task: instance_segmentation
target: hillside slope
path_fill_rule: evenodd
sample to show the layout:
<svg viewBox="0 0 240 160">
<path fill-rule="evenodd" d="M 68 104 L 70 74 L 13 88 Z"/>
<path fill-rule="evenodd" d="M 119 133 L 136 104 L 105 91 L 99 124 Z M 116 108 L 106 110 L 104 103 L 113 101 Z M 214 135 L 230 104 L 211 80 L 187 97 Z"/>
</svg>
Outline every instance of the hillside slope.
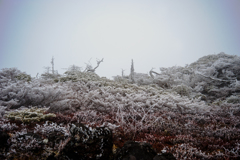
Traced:
<svg viewBox="0 0 240 160">
<path fill-rule="evenodd" d="M 94 73 L 69 70 L 64 76 L 51 76 L 47 78 L 34 79 L 14 68 L 4 69 L 0 72 L 0 118 L 1 130 L 5 132 L 10 136 L 8 140 L 9 144 L 8 148 L 1 148 L 2 157 L 7 157 L 11 155 L 17 156 L 31 152 L 23 146 L 30 142 L 28 141 L 23 141 L 18 137 L 30 133 L 40 133 L 36 139 L 33 135 L 31 145 L 36 147 L 35 143 L 42 141 L 42 146 L 41 154 L 50 155 L 54 152 L 59 153 L 63 144 L 70 136 L 70 124 L 82 123 L 90 127 L 108 127 L 112 132 L 113 145 L 117 148 L 121 148 L 125 142 L 130 140 L 150 143 L 159 154 L 163 150 L 172 153 L 178 159 L 184 159 L 185 156 L 189 159 L 228 159 L 236 159 L 240 157 L 240 100 L 239 96 L 240 90 L 240 58 L 236 56 L 232 56 L 221 53 L 219 54 L 206 56 L 201 58 L 197 61 L 185 67 L 180 67 L 160 68 L 161 73 L 151 72 L 150 75 L 135 73 L 131 76 L 116 76 L 114 80 L 109 80 L 105 78 L 101 78 Z M 47 140 L 48 134 L 57 129 L 65 135 L 62 139 L 53 146 Z M 16 147 L 19 143 L 23 143 L 22 147 Z M 134 77 L 134 84 L 132 80 Z"/>
</svg>

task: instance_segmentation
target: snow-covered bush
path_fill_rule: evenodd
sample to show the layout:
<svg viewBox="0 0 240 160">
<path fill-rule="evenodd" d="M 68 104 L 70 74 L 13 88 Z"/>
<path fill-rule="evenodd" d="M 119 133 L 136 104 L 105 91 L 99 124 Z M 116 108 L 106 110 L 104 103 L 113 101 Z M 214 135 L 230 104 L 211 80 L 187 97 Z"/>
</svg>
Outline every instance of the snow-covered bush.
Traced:
<svg viewBox="0 0 240 160">
<path fill-rule="evenodd" d="M 85 80 L 90 81 L 88 80 L 94 81 L 101 80 L 101 79 L 96 73 L 92 72 L 82 72 L 78 71 L 80 72 L 65 72 L 66 76 L 60 78 L 59 81 L 62 82 L 69 81 L 73 81 L 75 82 L 81 80 Z"/>
<path fill-rule="evenodd" d="M 62 87 L 58 84 L 52 84 L 51 82 L 39 80 L 34 80 L 29 83 L 22 81 L 12 82 L 8 84 L 10 85 L 2 86 L 0 89 L 1 90 L 0 95 L 0 105 L 5 106 L 9 108 L 18 108 L 22 106 L 30 106 L 28 105 L 37 106 L 47 106 L 54 101 L 58 100 L 61 96 L 61 92 L 58 88 Z"/>
<path fill-rule="evenodd" d="M 26 74 L 27 73 L 22 73 L 18 74 L 15 78 L 17 78 L 19 80 L 23 80 L 29 82 L 31 81 L 31 76 Z"/>
<path fill-rule="evenodd" d="M 178 94 L 182 96 L 186 96 L 190 97 L 191 91 L 192 93 L 192 88 L 183 84 L 175 86 L 172 88 L 172 90 L 177 92 Z"/>
<path fill-rule="evenodd" d="M 188 89 L 194 92 L 189 98 L 193 98 L 196 94 L 202 93 L 206 97 L 205 101 L 212 102 L 218 99 L 228 97 L 234 94 L 239 94 L 240 86 L 238 82 L 240 79 L 240 57 L 236 56 L 228 55 L 224 53 L 220 53 L 218 54 L 205 56 L 193 63 L 184 67 L 177 66 L 166 68 L 160 68 L 160 73 L 155 72 L 151 70 L 150 74 L 153 79 L 152 83 L 157 85 L 163 88 L 173 90 L 173 91 L 179 90 L 179 85 L 188 86 Z M 142 77 L 143 81 L 148 78 Z"/>
<path fill-rule="evenodd" d="M 8 80 L 12 81 L 16 80 L 16 78 L 19 74 L 23 73 L 21 71 L 16 68 L 5 68 L 1 69 L 0 73 L 1 83 Z"/>
<path fill-rule="evenodd" d="M 44 80 L 51 79 L 56 79 L 61 76 L 59 75 L 61 74 L 54 73 L 56 74 L 48 73 L 43 73 L 42 75 L 41 73 L 41 78 L 46 79 Z"/>
<path fill-rule="evenodd" d="M 21 81 L 25 81 L 30 82 L 31 80 L 31 79 L 30 75 L 28 75 L 24 72 L 22 72 L 16 68 L 3 68 L 2 70 L 1 68 L 0 75 L 0 89 L 5 86 L 10 85 L 10 84 L 20 80 Z"/>
</svg>

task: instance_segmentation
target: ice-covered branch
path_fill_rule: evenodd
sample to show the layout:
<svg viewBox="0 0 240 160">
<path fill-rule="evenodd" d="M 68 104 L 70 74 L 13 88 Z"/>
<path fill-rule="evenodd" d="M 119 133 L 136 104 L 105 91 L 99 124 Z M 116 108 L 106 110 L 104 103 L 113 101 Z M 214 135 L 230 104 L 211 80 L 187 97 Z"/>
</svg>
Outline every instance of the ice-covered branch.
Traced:
<svg viewBox="0 0 240 160">
<path fill-rule="evenodd" d="M 202 74 L 199 72 L 195 71 L 194 73 L 204 77 L 207 78 L 211 79 L 212 80 L 224 82 L 232 82 L 236 81 L 236 79 L 232 80 L 224 80 L 216 78 L 210 77 L 211 76 L 206 76 Z"/>
<path fill-rule="evenodd" d="M 101 60 L 97 60 L 97 66 L 93 68 L 92 67 L 91 65 L 87 64 L 87 66 L 85 70 L 87 72 L 95 72 L 95 71 L 99 66 L 102 61 L 103 63 L 103 57 Z"/>
<path fill-rule="evenodd" d="M 153 73 L 157 75 L 161 75 L 160 74 L 152 70 L 149 72 L 149 73 L 152 78 L 154 79 L 154 77 Z"/>
</svg>

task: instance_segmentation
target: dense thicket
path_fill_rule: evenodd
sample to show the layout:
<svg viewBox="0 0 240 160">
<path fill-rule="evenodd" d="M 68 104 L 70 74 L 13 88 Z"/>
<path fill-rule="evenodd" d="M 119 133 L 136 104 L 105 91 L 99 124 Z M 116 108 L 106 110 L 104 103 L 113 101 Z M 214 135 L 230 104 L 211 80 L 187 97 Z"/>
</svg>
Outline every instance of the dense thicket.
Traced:
<svg viewBox="0 0 240 160">
<path fill-rule="evenodd" d="M 204 56 L 195 62 L 185 66 L 186 67 L 175 66 L 167 68 L 160 68 L 160 73 L 155 72 L 151 70 L 150 75 L 139 73 L 135 73 L 134 78 L 138 85 L 146 85 L 155 84 L 164 89 L 170 91 L 175 91 L 179 94 L 183 96 L 187 96 L 190 98 L 195 98 L 201 96 L 202 100 L 209 102 L 219 101 L 224 100 L 227 98 L 234 99 L 239 99 L 240 91 L 240 57 L 236 56 L 228 55 L 224 53 L 218 53 L 220 54 Z M 121 76 L 116 76 L 115 80 L 121 81 L 128 80 L 130 78 Z"/>
</svg>

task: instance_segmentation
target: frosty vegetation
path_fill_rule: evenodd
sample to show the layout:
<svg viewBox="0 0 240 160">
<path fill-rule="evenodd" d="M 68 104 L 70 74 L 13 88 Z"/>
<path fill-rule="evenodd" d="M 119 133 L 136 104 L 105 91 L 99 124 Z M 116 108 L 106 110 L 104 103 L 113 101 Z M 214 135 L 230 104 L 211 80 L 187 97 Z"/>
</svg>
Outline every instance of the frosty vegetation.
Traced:
<svg viewBox="0 0 240 160">
<path fill-rule="evenodd" d="M 236 158 L 240 156 L 240 57 L 220 53 L 218 54 L 205 56 L 193 63 L 184 67 L 176 66 L 165 68 L 160 68 L 160 71 L 149 70 L 149 74 L 138 73 L 134 72 L 134 63 L 132 62 L 129 76 L 125 76 L 123 72 L 121 76 L 115 76 L 113 80 L 98 76 L 95 71 L 103 60 L 98 60 L 96 68 L 88 64 L 84 70 L 77 66 L 70 66 L 64 75 L 60 75 L 55 72 L 47 72 L 38 78 L 33 78 L 15 68 L 5 68 L 0 71 L 0 120 L 1 128 L 10 133 L 16 131 L 15 135 L 9 139 L 13 144 L 10 149 L 9 153 L 15 153 L 20 144 L 23 151 L 30 147 L 40 147 L 35 144 L 37 140 L 32 137 L 27 141 L 28 145 L 24 145 L 24 143 L 17 143 L 18 139 L 16 137 L 26 132 L 27 128 L 25 122 L 18 123 L 7 117 L 12 117 L 14 111 L 22 113 L 23 109 L 35 107 L 35 109 L 47 107 L 47 113 L 57 114 L 55 118 L 51 118 L 52 123 L 36 124 L 34 128 L 28 129 L 42 134 L 43 141 L 47 136 L 53 130 L 63 133 L 66 140 L 69 132 L 68 123 L 77 121 L 92 126 L 108 126 L 113 132 L 114 141 L 116 146 L 121 147 L 125 141 L 129 140 L 140 141 L 146 141 L 152 144 L 158 152 L 165 150 L 168 152 L 172 152 L 177 159 L 199 159 L 203 158 L 208 159 L 217 159 Z M 56 144 L 55 149 L 57 150 L 64 144 L 64 140 Z"/>
</svg>

